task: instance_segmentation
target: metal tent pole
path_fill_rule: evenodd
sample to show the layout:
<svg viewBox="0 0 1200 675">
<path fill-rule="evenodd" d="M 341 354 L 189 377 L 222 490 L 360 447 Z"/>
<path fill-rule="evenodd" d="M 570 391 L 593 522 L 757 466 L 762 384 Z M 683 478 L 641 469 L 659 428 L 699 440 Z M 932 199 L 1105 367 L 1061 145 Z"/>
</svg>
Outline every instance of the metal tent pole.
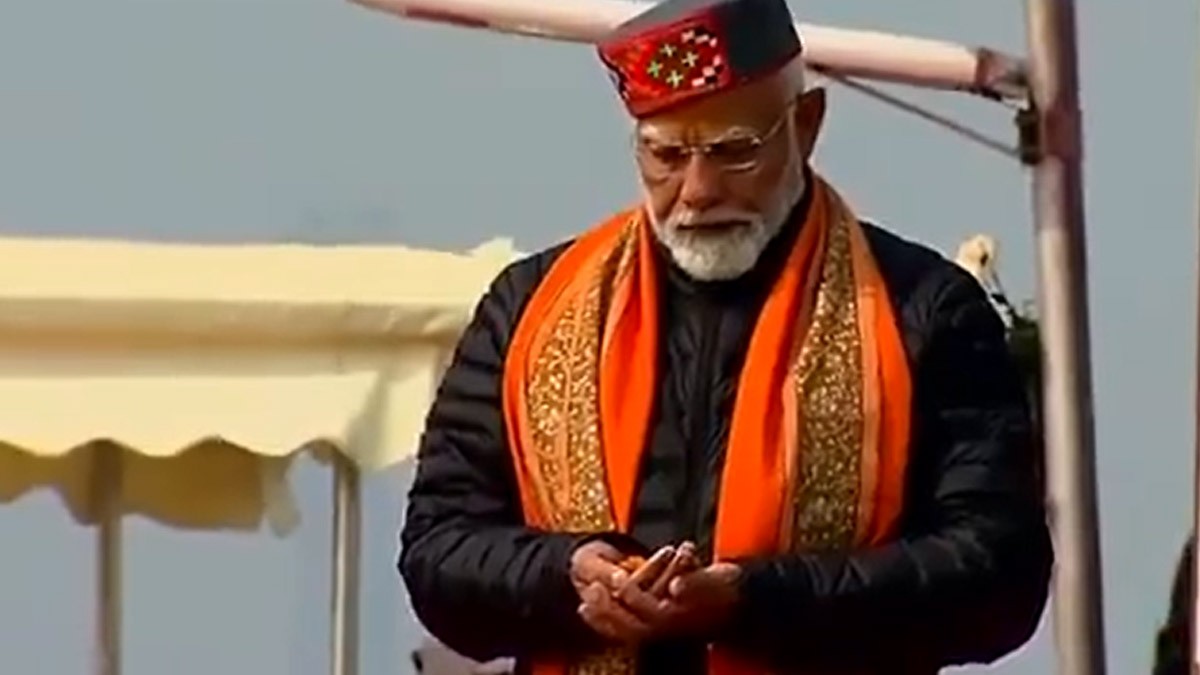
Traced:
<svg viewBox="0 0 1200 675">
<path fill-rule="evenodd" d="M 122 528 L 121 495 L 122 487 L 121 448 L 109 443 L 99 443 L 93 448 L 95 460 L 93 483 L 94 512 L 97 525 L 96 649 L 94 671 L 98 675 L 121 675 L 122 567 Z"/>
<path fill-rule="evenodd" d="M 334 482 L 332 536 L 331 633 L 331 675 L 357 675 L 359 660 L 358 656 L 360 634 L 359 626 L 361 551 L 361 523 L 362 519 L 360 474 L 357 466 L 341 452 L 335 452 L 333 466 Z"/>
<path fill-rule="evenodd" d="M 1196 274 L 1196 324 L 1194 364 L 1195 390 L 1194 408 L 1193 495 L 1193 518 L 1191 542 L 1192 552 L 1192 569 L 1184 573 L 1191 575 L 1191 597 L 1187 599 L 1189 616 L 1189 633 L 1187 637 L 1190 648 L 1189 661 L 1190 665 L 1189 672 L 1200 675 L 1200 625 L 1197 624 L 1196 617 L 1200 616 L 1200 595 L 1197 591 L 1200 580 L 1200 558 L 1198 554 L 1196 542 L 1200 541 L 1200 248 L 1198 248 L 1194 270 Z M 1196 209 L 1197 233 L 1200 233 L 1200 116 L 1198 116 L 1196 130 L 1196 167 L 1197 174 Z"/>
<path fill-rule="evenodd" d="M 1194 406 L 1193 493 L 1193 519 L 1190 545 L 1192 549 L 1191 569 L 1182 573 L 1191 575 L 1191 583 L 1187 586 L 1191 591 L 1191 597 L 1187 598 L 1188 610 L 1188 618 L 1189 672 L 1195 675 L 1200 675 L 1200 627 L 1195 618 L 1200 615 L 1200 592 L 1196 592 L 1200 581 L 1200 551 L 1197 546 L 1200 536 L 1200 250 L 1197 250 L 1197 285 L 1195 351 L 1194 375 L 1195 381 Z M 1200 211 L 1196 217 L 1200 224 Z"/>
<path fill-rule="evenodd" d="M 1087 296 L 1082 167 L 1082 134 L 1079 104 L 1075 14 L 1073 0 L 1026 0 L 1028 37 L 1030 89 L 1039 154 L 1033 169 L 1033 201 L 1035 211 L 1039 285 L 1039 317 L 1044 354 L 1043 384 L 1047 482 L 1057 561 L 1053 602 L 1060 675 L 1104 675 L 1105 667 L 1104 627 L 1096 483 Z"/>
</svg>

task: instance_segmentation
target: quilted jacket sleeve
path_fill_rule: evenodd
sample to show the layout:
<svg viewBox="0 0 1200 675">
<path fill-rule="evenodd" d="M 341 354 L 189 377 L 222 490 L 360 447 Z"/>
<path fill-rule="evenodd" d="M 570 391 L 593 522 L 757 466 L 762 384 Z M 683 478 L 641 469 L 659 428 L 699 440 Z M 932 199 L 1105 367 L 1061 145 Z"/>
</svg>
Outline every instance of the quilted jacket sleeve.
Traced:
<svg viewBox="0 0 1200 675">
<path fill-rule="evenodd" d="M 1002 324 L 975 280 L 947 264 L 915 293 L 912 303 L 921 317 L 920 345 L 913 365 L 915 434 L 903 536 L 891 545 L 844 554 L 794 555 L 746 562 L 741 613 L 729 640 L 749 655 L 793 667 L 817 664 L 857 665 L 897 673 L 929 673 L 947 665 L 992 661 L 1021 646 L 1035 631 L 1047 597 L 1052 551 L 1041 493 L 1028 406 L 1020 375 L 1009 358 Z"/>
<path fill-rule="evenodd" d="M 483 297 L 447 371 L 428 416 L 402 532 L 399 567 L 418 618 L 440 640 L 456 651 L 481 661 L 503 656 L 526 656 L 555 649 L 567 649 L 589 636 L 576 613 L 578 599 L 568 577 L 569 557 L 580 538 L 570 534 L 553 534 L 524 527 L 500 409 L 501 373 L 506 345 L 525 299 L 547 263 L 544 255 L 509 267 Z"/>
<path fill-rule="evenodd" d="M 1192 626 L 1191 607 L 1193 600 L 1192 572 L 1194 561 L 1195 539 L 1189 539 L 1182 550 L 1173 582 L 1167 619 L 1160 629 L 1157 636 L 1154 670 L 1154 675 L 1187 675 L 1190 670 L 1189 663 L 1190 659 Z"/>
</svg>

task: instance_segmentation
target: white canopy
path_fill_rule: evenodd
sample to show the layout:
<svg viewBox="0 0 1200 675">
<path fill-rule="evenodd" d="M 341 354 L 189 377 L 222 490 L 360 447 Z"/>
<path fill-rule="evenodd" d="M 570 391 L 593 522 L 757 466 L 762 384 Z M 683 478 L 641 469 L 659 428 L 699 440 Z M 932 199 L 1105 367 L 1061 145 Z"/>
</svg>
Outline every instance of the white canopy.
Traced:
<svg viewBox="0 0 1200 675">
<path fill-rule="evenodd" d="M 296 521 L 283 477 L 291 457 L 305 446 L 341 451 L 365 471 L 389 466 L 411 453 L 440 370 L 488 282 L 517 255 L 509 241 L 495 240 L 465 255 L 394 247 L 222 246 L 0 239 L 0 404 L 0 502 L 12 501 L 39 485 L 56 488 L 78 521 L 95 521 L 92 469 L 98 440 L 121 447 L 121 511 L 140 514 L 177 527 L 256 528 L 266 514 L 276 530 L 287 531 Z"/>
<path fill-rule="evenodd" d="M 79 522 L 95 522 L 98 441 L 121 447 L 120 504 L 123 513 L 138 513 L 173 526 L 195 528 L 258 528 L 265 515 L 276 531 L 287 532 L 297 520 L 284 479 L 290 460 L 303 448 L 341 452 L 366 472 L 400 462 L 412 452 L 439 374 L 486 284 L 517 255 L 510 240 L 494 240 L 464 255 L 396 247 L 265 245 L 212 246 L 0 238 L 0 405 L 0 503 L 13 501 L 35 487 L 53 487 Z"/>
</svg>

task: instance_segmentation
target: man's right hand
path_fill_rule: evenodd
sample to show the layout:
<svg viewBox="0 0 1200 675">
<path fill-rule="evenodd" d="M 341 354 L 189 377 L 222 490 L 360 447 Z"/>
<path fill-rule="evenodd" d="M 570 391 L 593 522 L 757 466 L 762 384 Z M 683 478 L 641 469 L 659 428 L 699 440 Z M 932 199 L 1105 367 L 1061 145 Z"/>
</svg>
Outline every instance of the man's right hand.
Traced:
<svg viewBox="0 0 1200 675">
<path fill-rule="evenodd" d="M 635 566 L 634 560 L 607 542 L 595 540 L 581 546 L 573 553 L 571 561 L 571 578 L 582 602 L 578 613 L 595 632 L 618 642 L 635 644 L 649 639 L 662 630 L 660 625 L 666 606 L 664 601 L 650 589 L 658 586 L 677 559 L 674 547 L 664 547 L 648 559 Z"/>
</svg>

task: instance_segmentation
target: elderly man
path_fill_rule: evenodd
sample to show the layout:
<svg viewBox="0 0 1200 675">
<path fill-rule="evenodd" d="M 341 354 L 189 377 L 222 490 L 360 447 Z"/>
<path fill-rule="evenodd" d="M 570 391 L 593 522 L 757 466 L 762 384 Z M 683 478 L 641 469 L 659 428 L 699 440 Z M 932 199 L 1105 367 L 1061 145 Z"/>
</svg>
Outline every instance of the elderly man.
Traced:
<svg viewBox="0 0 1200 675">
<path fill-rule="evenodd" d="M 668 0 L 619 27 L 598 49 L 635 124 L 635 155 L 644 191 L 643 203 L 503 271 L 480 302 L 430 411 L 402 537 L 400 568 L 418 616 L 445 644 L 476 659 L 516 656 L 518 672 L 558 675 L 581 673 L 754 675 L 780 672 L 929 675 L 950 664 L 992 661 L 1028 640 L 1043 610 L 1052 559 L 1023 384 L 1006 350 L 1004 328 L 979 284 L 960 268 L 927 249 L 861 221 L 809 163 L 826 108 L 821 90 L 804 91 L 798 67 L 801 45 L 784 0 Z"/>
</svg>

